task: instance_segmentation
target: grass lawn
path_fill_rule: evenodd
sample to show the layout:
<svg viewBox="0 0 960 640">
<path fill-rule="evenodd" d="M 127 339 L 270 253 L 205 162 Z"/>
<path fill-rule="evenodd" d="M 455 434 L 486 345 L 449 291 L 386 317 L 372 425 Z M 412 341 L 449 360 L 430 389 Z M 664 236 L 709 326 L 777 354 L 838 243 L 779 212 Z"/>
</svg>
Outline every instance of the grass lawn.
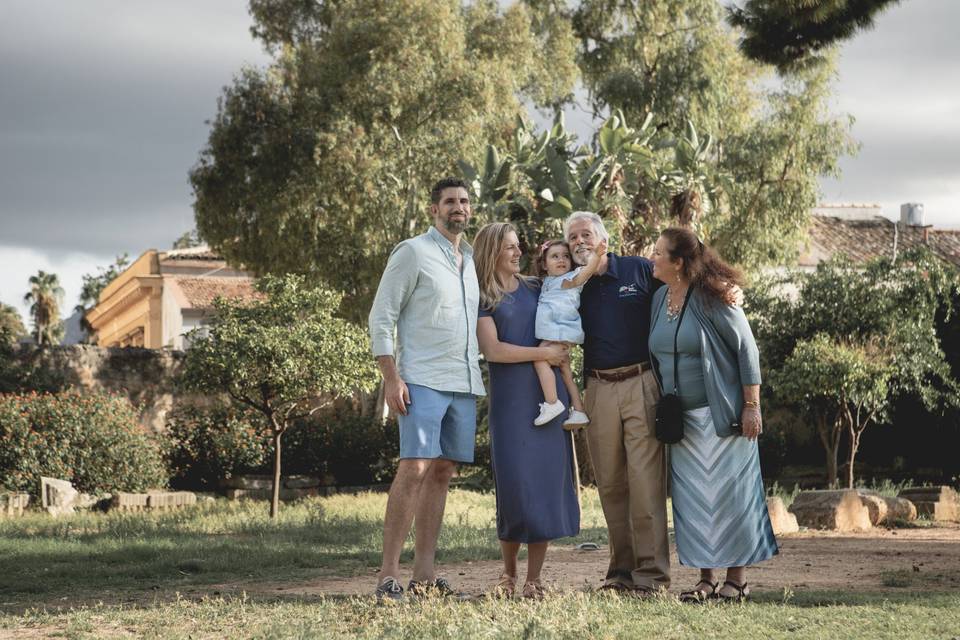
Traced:
<svg viewBox="0 0 960 640">
<path fill-rule="evenodd" d="M 469 602 L 430 601 L 378 607 L 370 597 L 314 596 L 220 594 L 216 584 L 302 582 L 328 576 L 370 575 L 378 565 L 384 494 L 317 498 L 282 507 L 278 522 L 270 522 L 265 503 L 216 501 L 180 511 L 155 514 L 88 513 L 56 520 L 38 514 L 0 522 L 0 638 L 200 637 L 317 638 L 359 637 L 556 638 L 656 637 L 661 638 L 960 638 L 960 597 L 952 590 L 915 592 L 908 588 L 893 592 L 869 592 L 852 585 L 850 591 L 759 592 L 749 605 L 692 607 L 669 600 L 642 602 L 579 592 L 556 594 L 541 603 L 481 600 Z M 497 558 L 493 496 L 456 490 L 449 499 L 438 561 L 446 563 Z M 606 534 L 595 491 L 585 491 L 582 535 L 559 544 L 588 540 L 606 544 Z M 891 576 L 890 581 L 908 581 L 909 576 Z"/>
</svg>

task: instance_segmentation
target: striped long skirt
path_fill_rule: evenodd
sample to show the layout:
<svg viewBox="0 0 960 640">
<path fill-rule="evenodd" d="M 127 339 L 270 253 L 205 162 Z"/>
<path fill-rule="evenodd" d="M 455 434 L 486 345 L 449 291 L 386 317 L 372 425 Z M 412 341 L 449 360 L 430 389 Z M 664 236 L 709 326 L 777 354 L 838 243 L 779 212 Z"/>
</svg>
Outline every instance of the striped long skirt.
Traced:
<svg viewBox="0 0 960 640">
<path fill-rule="evenodd" d="M 757 442 L 740 436 L 718 437 L 715 432 L 709 407 L 684 411 L 684 438 L 670 449 L 671 488 L 674 526 L 678 556 L 682 565 L 700 568 L 723 568 L 750 565 L 770 558 L 779 552 L 767 509 L 760 467 Z"/>
</svg>

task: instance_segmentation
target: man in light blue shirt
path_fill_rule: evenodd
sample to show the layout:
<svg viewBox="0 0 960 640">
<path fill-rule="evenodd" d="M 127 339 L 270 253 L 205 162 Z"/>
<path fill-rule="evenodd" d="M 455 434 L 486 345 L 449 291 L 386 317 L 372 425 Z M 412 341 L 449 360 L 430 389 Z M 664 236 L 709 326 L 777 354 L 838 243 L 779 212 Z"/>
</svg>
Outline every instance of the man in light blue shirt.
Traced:
<svg viewBox="0 0 960 640">
<path fill-rule="evenodd" d="M 449 177 L 438 182 L 431 191 L 431 211 L 435 222 L 426 233 L 397 244 L 388 261 L 368 319 L 373 352 L 382 373 L 386 405 L 398 416 L 400 431 L 400 462 L 389 494 L 384 523 L 383 559 L 377 591 L 378 598 L 401 599 L 404 591 L 398 579 L 401 550 L 415 518 L 417 524 L 413 576 L 407 588 L 411 595 L 455 594 L 446 580 L 435 576 L 434 557 L 449 483 L 458 462 L 473 462 L 476 421 L 476 397 L 485 395 L 478 362 L 479 353 L 476 330 L 479 301 L 479 287 L 470 246 L 461 239 L 471 214 L 468 191 L 463 180 Z"/>
</svg>

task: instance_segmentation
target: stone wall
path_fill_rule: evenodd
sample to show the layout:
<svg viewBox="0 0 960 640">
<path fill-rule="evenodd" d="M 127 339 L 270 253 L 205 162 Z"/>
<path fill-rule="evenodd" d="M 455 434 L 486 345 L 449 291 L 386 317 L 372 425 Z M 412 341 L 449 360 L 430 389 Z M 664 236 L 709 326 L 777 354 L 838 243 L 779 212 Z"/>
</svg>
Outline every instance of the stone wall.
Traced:
<svg viewBox="0 0 960 640">
<path fill-rule="evenodd" d="M 176 393 L 175 380 L 184 358 L 183 352 L 137 348 L 104 348 L 88 345 L 74 345 L 40 349 L 29 347 L 21 351 L 20 358 L 33 360 L 63 376 L 66 385 L 82 389 L 101 390 L 125 395 L 139 412 L 141 425 L 149 431 L 158 432 L 163 430 L 167 414 L 174 405 Z M 192 396 L 176 399 L 196 403 L 204 403 L 202 397 Z"/>
</svg>

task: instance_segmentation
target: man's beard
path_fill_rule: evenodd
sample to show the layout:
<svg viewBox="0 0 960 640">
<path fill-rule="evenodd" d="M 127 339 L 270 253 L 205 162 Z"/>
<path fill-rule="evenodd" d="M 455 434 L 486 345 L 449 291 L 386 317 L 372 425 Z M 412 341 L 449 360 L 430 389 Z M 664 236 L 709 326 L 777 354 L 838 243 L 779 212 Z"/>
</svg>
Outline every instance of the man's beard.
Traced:
<svg viewBox="0 0 960 640">
<path fill-rule="evenodd" d="M 578 265 L 582 266 L 588 263 L 587 256 L 590 250 L 585 245 L 581 244 L 573 250 L 572 257 L 573 261 Z"/>
<path fill-rule="evenodd" d="M 452 220 L 448 218 L 445 221 L 444 225 L 447 231 L 454 234 L 458 234 L 463 232 L 467 226 L 466 221 L 458 221 Z"/>
</svg>

